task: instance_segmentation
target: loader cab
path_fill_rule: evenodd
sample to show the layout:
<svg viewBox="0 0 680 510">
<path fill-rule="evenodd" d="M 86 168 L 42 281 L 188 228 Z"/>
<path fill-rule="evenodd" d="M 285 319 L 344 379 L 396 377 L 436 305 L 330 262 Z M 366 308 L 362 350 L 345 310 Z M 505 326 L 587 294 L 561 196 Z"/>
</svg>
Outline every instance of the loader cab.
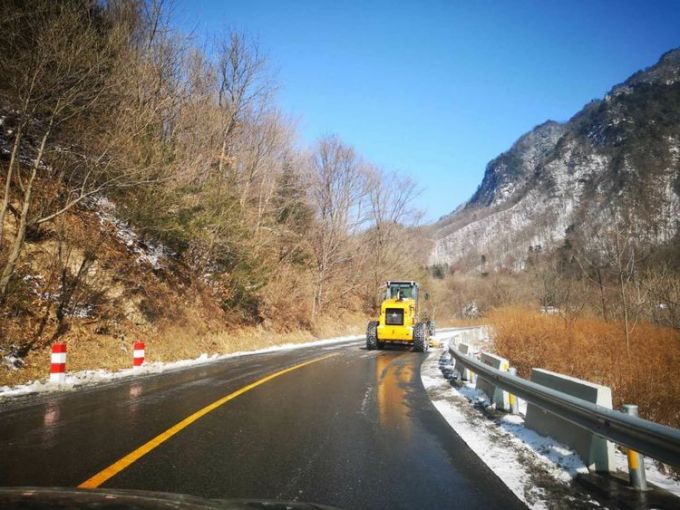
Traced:
<svg viewBox="0 0 680 510">
<path fill-rule="evenodd" d="M 417 304 L 419 288 L 417 283 L 412 281 L 407 282 L 403 281 L 387 281 L 385 299 L 414 299 Z"/>
</svg>

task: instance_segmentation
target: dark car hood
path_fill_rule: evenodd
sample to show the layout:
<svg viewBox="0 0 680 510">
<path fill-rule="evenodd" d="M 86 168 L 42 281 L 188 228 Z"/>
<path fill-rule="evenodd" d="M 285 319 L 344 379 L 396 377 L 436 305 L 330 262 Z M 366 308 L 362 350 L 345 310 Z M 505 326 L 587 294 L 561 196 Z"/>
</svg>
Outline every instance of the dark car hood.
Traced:
<svg viewBox="0 0 680 510">
<path fill-rule="evenodd" d="M 266 500 L 218 499 L 206 499 L 180 494 L 130 490 L 104 489 L 89 490 L 65 488 L 48 488 L 21 487 L 17 488 L 0 488 L 0 508 L 5 509 L 37 510 L 48 509 L 60 510 L 75 509 L 120 510 L 127 509 L 154 510 L 213 509 L 226 510 L 337 510 L 332 507 L 307 503 Z"/>
</svg>

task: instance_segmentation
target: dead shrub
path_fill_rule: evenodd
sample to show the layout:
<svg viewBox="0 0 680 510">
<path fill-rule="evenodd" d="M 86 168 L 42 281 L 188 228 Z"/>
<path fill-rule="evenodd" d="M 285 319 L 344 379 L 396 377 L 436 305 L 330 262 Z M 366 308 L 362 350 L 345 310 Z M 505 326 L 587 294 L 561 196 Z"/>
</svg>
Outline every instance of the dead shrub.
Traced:
<svg viewBox="0 0 680 510">
<path fill-rule="evenodd" d="M 495 332 L 494 339 L 496 352 L 509 359 L 522 377 L 529 377 L 531 368 L 542 368 L 612 387 L 614 407 L 618 408 L 625 403 L 638 404 L 641 417 L 676 427 L 680 427 L 680 380 L 677 375 L 680 364 L 680 332 L 671 328 L 655 326 L 647 323 L 639 323 L 631 332 L 631 357 L 627 355 L 624 329 L 622 324 L 604 321 L 590 316 L 581 316 L 568 323 L 558 316 L 547 315 L 524 308 L 507 307 L 494 310 L 488 316 Z"/>
</svg>

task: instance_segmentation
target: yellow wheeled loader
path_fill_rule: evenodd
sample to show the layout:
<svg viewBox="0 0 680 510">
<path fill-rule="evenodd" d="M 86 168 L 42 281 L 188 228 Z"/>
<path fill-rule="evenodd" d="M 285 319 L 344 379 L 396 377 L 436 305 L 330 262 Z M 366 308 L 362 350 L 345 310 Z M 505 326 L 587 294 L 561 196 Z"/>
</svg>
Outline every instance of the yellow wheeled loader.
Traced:
<svg viewBox="0 0 680 510">
<path fill-rule="evenodd" d="M 366 335 L 366 349 L 382 349 L 387 342 L 412 345 L 415 351 L 424 352 L 428 350 L 430 338 L 434 333 L 434 323 L 420 310 L 420 291 L 418 283 L 414 281 L 388 281 L 386 285 L 385 298 L 381 306 L 379 320 L 369 322 Z M 425 300 L 430 297 L 425 293 Z"/>
</svg>

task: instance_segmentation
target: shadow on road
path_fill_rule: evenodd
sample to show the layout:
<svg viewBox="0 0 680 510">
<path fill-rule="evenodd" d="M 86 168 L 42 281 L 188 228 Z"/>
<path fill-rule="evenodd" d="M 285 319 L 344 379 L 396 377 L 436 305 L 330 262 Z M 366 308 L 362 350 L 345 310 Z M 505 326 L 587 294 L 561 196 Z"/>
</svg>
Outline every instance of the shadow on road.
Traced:
<svg viewBox="0 0 680 510">
<path fill-rule="evenodd" d="M 387 344 L 381 349 L 377 349 L 378 352 L 382 351 L 391 352 L 414 352 L 412 346 L 407 344 Z M 366 351 L 368 350 L 366 346 L 362 346 L 358 349 Z"/>
</svg>

